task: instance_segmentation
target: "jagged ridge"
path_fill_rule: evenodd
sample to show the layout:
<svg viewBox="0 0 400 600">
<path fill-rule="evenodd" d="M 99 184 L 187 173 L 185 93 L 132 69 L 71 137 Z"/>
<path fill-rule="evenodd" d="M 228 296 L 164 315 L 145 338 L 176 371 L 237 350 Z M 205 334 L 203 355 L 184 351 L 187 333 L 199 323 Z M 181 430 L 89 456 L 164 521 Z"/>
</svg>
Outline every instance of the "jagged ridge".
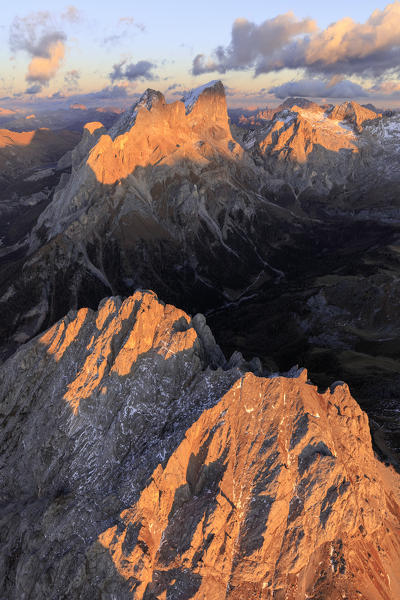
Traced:
<svg viewBox="0 0 400 600">
<path fill-rule="evenodd" d="M 259 368 L 257 362 L 248 366 L 238 354 L 226 361 L 201 315 L 194 317 L 163 303 L 152 293 L 139 291 L 124 301 L 113 297 L 102 302 L 97 313 L 87 309 L 70 314 L 44 334 L 24 346 L 0 368 L 1 445 L 5 461 L 1 472 L 2 596 L 12 599 L 53 597 L 64 598 L 114 595 L 119 598 L 280 598 L 299 600 L 307 597 L 389 600 L 399 594 L 399 477 L 378 463 L 373 455 L 367 419 L 342 382 L 321 395 L 307 380 L 307 372 L 299 369 L 286 376 L 258 377 L 246 371 Z"/>
</svg>

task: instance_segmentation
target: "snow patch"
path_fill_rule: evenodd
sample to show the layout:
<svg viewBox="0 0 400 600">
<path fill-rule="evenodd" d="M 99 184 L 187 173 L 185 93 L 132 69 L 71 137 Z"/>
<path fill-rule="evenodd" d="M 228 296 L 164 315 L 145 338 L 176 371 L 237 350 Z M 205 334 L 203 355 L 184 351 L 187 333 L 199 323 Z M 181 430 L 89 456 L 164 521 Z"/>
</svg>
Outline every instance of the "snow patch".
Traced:
<svg viewBox="0 0 400 600">
<path fill-rule="evenodd" d="M 124 113 L 110 129 L 108 133 L 113 140 L 118 136 L 130 130 L 135 123 L 137 115 L 140 109 L 145 107 L 149 112 L 155 102 L 163 101 L 164 99 L 163 95 L 159 92 L 148 88 L 134 105 Z"/>
<path fill-rule="evenodd" d="M 185 111 L 188 115 L 192 110 L 199 97 L 203 92 L 205 90 L 213 87 L 221 81 L 217 80 L 212 80 L 212 81 L 191 90 L 185 94 L 182 99 L 185 105 Z"/>
</svg>

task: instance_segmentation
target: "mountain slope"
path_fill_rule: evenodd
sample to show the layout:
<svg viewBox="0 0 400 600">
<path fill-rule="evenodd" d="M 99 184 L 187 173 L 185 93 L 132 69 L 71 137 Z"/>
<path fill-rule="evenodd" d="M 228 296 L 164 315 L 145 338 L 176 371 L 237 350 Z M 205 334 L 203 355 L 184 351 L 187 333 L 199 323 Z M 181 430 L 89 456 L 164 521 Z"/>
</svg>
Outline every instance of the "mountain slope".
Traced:
<svg viewBox="0 0 400 600">
<path fill-rule="evenodd" d="M 364 123 L 370 121 L 374 120 L 382 116 L 381 114 L 360 105 L 354 102 L 346 102 L 338 106 L 335 106 L 329 115 L 329 118 L 340 121 L 345 121 L 350 123 L 355 127 L 356 131 L 361 132 L 363 128 Z"/>
<path fill-rule="evenodd" d="M 17 265 L 7 267 L 0 293 L 3 303 L 2 336 L 10 341 L 10 348 L 29 338 L 73 307 L 85 305 L 95 306 L 102 296 L 112 293 L 128 293 L 138 286 L 155 288 L 169 300 L 191 305 L 192 298 L 197 298 L 195 309 L 238 299 L 254 282 L 275 281 L 283 275 L 269 261 L 269 255 L 276 252 L 265 235 L 266 229 L 282 222 L 282 240 L 292 227 L 292 216 L 278 206 L 271 205 L 260 195 L 266 176 L 231 137 L 223 88 L 221 82 L 213 82 L 184 99 L 168 106 L 160 93 L 148 90 L 137 104 L 124 114 L 108 132 L 98 129 L 91 136 L 87 133 L 75 153 L 64 160 L 73 167 L 70 177 L 63 177 L 50 205 L 43 211 L 30 237 L 29 249 Z"/>
<path fill-rule="evenodd" d="M 283 598 L 298 600 L 308 597 L 390 600 L 399 594 L 399 477 L 373 457 L 367 419 L 342 382 L 321 395 L 307 380 L 306 371 L 294 369 L 289 375 L 261 378 L 248 371 L 258 370 L 257 362 L 247 365 L 237 353 L 227 363 L 201 315 L 192 318 L 172 306 L 163 304 L 152 292 L 138 292 L 124 301 L 115 297 L 102 302 L 97 313 L 87 308 L 70 314 L 39 337 L 24 345 L 0 369 L 0 441 L 4 462 L 0 470 L 1 508 L 1 596 L 9 599 L 70 598 L 243 598 Z"/>
</svg>

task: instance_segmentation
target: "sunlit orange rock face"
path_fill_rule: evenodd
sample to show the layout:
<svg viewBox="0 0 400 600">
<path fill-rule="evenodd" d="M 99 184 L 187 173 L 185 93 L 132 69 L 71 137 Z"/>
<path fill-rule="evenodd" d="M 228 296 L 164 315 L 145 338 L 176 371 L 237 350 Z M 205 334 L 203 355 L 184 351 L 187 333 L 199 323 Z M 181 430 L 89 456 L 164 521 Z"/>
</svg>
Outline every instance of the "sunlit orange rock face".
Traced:
<svg viewBox="0 0 400 600">
<path fill-rule="evenodd" d="M 348 101 L 334 107 L 329 116 L 331 120 L 346 121 L 353 125 L 358 132 L 362 131 L 364 122 L 373 120 L 382 117 L 382 115 L 373 111 L 354 102 Z"/>
<path fill-rule="evenodd" d="M 271 122 L 259 136 L 259 147 L 264 154 L 277 157 L 282 160 L 289 160 L 299 164 L 305 164 L 311 157 L 312 153 L 320 148 L 336 154 L 343 150 L 349 150 L 353 153 L 357 153 L 359 146 L 359 135 L 363 129 L 363 124 L 374 120 L 382 116 L 354 102 L 346 102 L 336 106 L 331 110 L 326 111 L 324 107 L 311 103 L 305 106 L 290 105 L 290 111 L 286 110 L 276 113 Z M 319 166 L 328 161 L 326 156 Z"/>
<path fill-rule="evenodd" d="M 95 390 L 99 389 L 110 372 L 123 376 L 128 375 L 139 356 L 152 350 L 167 359 L 177 353 L 192 348 L 198 338 L 196 332 L 190 325 L 190 318 L 182 311 L 172 306 L 161 303 L 153 293 L 137 292 L 118 307 L 114 299 L 109 300 L 100 308 L 96 321 L 96 330 L 87 347 L 87 356 L 81 368 L 77 371 L 76 378 L 70 383 L 64 397 L 76 415 L 81 400 L 90 396 Z M 47 346 L 47 352 L 59 361 L 69 346 L 76 341 L 80 330 L 88 315 L 88 309 L 81 309 L 73 320 L 66 325 L 64 320 L 56 324 L 40 338 L 40 342 Z M 126 337 L 119 350 L 116 354 L 114 347 Z M 184 330 L 178 330 L 183 324 Z"/>
<path fill-rule="evenodd" d="M 187 110 L 183 101 L 167 104 L 162 93 L 148 89 L 135 108 L 132 121 L 127 122 L 125 130 L 118 129 L 115 133 L 103 135 L 91 151 L 87 163 L 96 175 L 97 180 L 105 184 L 112 184 L 134 172 L 137 167 L 164 165 L 170 165 L 185 159 L 203 163 L 216 155 L 229 156 L 241 154 L 241 150 L 231 137 L 224 88 L 219 81 L 214 86 L 207 88 L 200 94 L 191 110 Z"/>
<path fill-rule="evenodd" d="M 89 122 L 84 125 L 84 129 L 86 130 L 92 135 L 95 131 L 104 127 L 102 123 L 100 122 Z"/>
<path fill-rule="evenodd" d="M 343 384 L 321 395 L 308 381 L 304 370 L 297 378 L 260 379 L 249 373 L 239 380 L 217 405 L 205 412 L 191 428 L 164 468 L 158 467 L 135 505 L 120 514 L 124 527 L 111 527 L 99 536 L 99 541 L 110 553 L 117 570 L 131 584 L 132 598 L 261 599 L 301 600 L 305 598 L 391 600 L 400 596 L 400 516 L 398 500 L 383 468 L 373 456 L 367 418 Z"/>
<path fill-rule="evenodd" d="M 34 131 L 18 132 L 12 131 L 5 129 L 0 129 L 0 149 L 9 146 L 26 146 L 30 144 L 36 132 Z"/>
<path fill-rule="evenodd" d="M 307 371 L 295 368 L 285 376 L 256 377 L 256 362 L 246 363 L 238 353 L 227 362 L 201 315 L 193 317 L 159 300 L 153 292 L 138 291 L 127 299 L 111 297 L 102 301 L 97 312 L 90 309 L 73 311 L 42 335 L 23 346 L 0 367 L 0 439 L 5 465 L 0 471 L 1 529 L 0 596 L 11 600 L 53 598 L 115 598 L 119 600 L 225 600 L 305 600 L 393 600 L 400 597 L 400 477 L 377 460 L 373 454 L 367 418 L 352 397 L 346 384 L 339 383 L 323 394 L 307 380 Z"/>
<path fill-rule="evenodd" d="M 320 147 L 331 152 L 337 153 L 344 149 L 358 152 L 355 133 L 341 122 L 342 118 L 338 116 L 334 119 L 331 115 L 327 116 L 324 110 L 318 107 L 313 110 L 307 110 L 294 106 L 291 110 L 292 115 L 275 119 L 272 124 L 267 134 L 260 142 L 260 148 L 262 152 L 271 155 L 278 155 L 280 159 L 287 159 L 299 163 L 305 163 L 312 152 Z"/>
</svg>

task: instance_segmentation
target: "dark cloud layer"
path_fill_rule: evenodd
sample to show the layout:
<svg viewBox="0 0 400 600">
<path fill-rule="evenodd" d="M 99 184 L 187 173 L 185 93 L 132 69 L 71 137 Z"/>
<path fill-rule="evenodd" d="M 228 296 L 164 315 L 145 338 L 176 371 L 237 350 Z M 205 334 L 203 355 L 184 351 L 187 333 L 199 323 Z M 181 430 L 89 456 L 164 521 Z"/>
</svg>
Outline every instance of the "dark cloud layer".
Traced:
<svg viewBox="0 0 400 600">
<path fill-rule="evenodd" d="M 255 75 L 288 69 L 304 69 L 311 74 L 331 74 L 379 76 L 388 71 L 399 72 L 400 68 L 400 2 L 397 0 L 384 9 L 375 11 L 364 24 L 360 24 L 347 17 L 332 24 L 324 30 L 318 32 L 315 21 L 309 19 L 299 20 L 290 12 L 257 25 L 245 19 L 238 19 L 233 24 L 231 41 L 227 48 L 218 46 L 210 59 L 199 53 L 194 59 L 192 69 L 194 75 L 215 71 L 223 73 L 229 70 L 253 69 Z"/>
<path fill-rule="evenodd" d="M 123 80 L 134 81 L 142 79 L 151 80 L 157 79 L 155 75 L 152 71 L 156 66 L 152 63 L 146 60 L 142 60 L 135 63 L 128 63 L 125 61 L 113 65 L 113 69 L 109 76 L 112 81 Z"/>
<path fill-rule="evenodd" d="M 121 85 L 114 85 L 110 86 L 107 86 L 101 90 L 83 95 L 80 95 L 79 98 L 85 97 L 87 99 L 94 100 L 99 99 L 97 100 L 119 99 L 128 97 L 128 91 L 126 87 Z M 75 99 L 79 97 L 76 95 Z"/>
<path fill-rule="evenodd" d="M 192 71 L 195 76 L 207 72 L 216 71 L 223 73 L 229 70 L 247 69 L 253 66 L 263 57 L 271 56 L 276 52 L 281 50 L 296 36 L 313 32 L 317 29 L 316 21 L 309 19 L 299 20 L 290 12 L 265 21 L 259 25 L 253 23 L 243 18 L 238 19 L 233 23 L 231 42 L 227 48 L 220 46 L 215 49 L 213 58 L 208 59 L 200 53 L 194 58 Z"/>
<path fill-rule="evenodd" d="M 178 88 L 182 88 L 182 85 L 178 83 L 174 83 L 170 85 L 169 85 L 166 91 L 167 92 L 172 92 L 172 91 L 177 89 Z"/>
<path fill-rule="evenodd" d="M 34 84 L 30 86 L 25 90 L 25 93 L 31 95 L 35 95 L 39 93 L 42 89 L 42 86 L 39 84 Z"/>
<path fill-rule="evenodd" d="M 353 98 L 369 96 L 369 93 L 360 85 L 348 80 L 342 80 L 335 83 L 324 81 L 320 79 L 301 79 L 303 80 L 290 81 L 278 86 L 273 87 L 268 91 L 280 100 L 290 96 L 310 97 L 321 98 Z"/>
<path fill-rule="evenodd" d="M 75 90 L 77 89 L 79 85 L 80 75 L 79 71 L 78 71 L 74 69 L 67 72 L 64 77 L 64 80 L 67 87 L 69 91 Z"/>
</svg>

